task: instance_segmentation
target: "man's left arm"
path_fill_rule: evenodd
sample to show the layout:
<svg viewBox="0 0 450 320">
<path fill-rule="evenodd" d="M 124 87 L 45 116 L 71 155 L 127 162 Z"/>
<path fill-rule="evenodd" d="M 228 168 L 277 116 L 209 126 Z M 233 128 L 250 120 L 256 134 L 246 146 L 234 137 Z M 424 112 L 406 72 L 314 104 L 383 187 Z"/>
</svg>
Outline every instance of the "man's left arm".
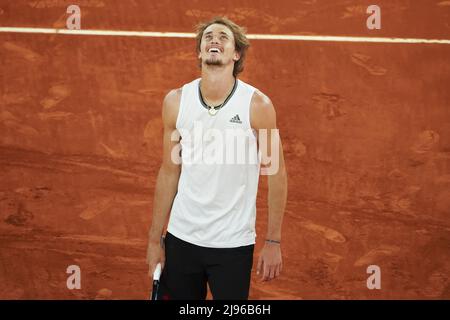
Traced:
<svg viewBox="0 0 450 320">
<path fill-rule="evenodd" d="M 258 143 L 261 154 L 261 173 L 268 176 L 268 227 L 264 245 L 259 256 L 257 270 L 258 275 L 263 270 L 262 280 L 267 281 L 279 276 L 282 269 L 281 240 L 281 232 L 283 217 L 285 209 L 287 197 L 287 176 L 281 140 L 276 123 L 276 113 L 273 105 L 269 98 L 257 90 L 252 98 L 251 107 L 251 122 L 252 128 L 258 130 Z"/>
</svg>

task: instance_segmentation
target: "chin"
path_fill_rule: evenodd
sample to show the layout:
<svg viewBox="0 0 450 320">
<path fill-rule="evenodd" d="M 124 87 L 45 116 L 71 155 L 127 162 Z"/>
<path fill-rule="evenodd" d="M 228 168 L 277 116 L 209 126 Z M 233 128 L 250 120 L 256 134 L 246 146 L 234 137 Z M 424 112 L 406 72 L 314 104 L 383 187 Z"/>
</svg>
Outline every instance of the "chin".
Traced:
<svg viewBox="0 0 450 320">
<path fill-rule="evenodd" d="M 221 66 L 223 65 L 223 62 L 221 60 L 217 59 L 209 59 L 205 60 L 205 62 L 206 65 Z"/>
</svg>

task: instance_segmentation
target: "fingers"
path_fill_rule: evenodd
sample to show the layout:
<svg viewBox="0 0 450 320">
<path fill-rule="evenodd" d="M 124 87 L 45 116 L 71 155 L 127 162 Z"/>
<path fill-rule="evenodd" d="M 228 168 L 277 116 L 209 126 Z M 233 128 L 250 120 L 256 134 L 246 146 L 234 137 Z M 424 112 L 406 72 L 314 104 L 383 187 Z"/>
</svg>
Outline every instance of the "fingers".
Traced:
<svg viewBox="0 0 450 320">
<path fill-rule="evenodd" d="M 262 276 L 263 281 L 268 281 L 269 279 L 270 267 L 266 262 L 264 265 L 263 278 Z"/>
<path fill-rule="evenodd" d="M 280 264 L 276 267 L 275 272 L 275 277 L 279 277 L 281 270 L 281 264 Z"/>
<path fill-rule="evenodd" d="M 276 264 L 272 265 L 264 264 L 264 272 L 262 277 L 262 281 L 268 281 L 272 280 L 280 276 L 282 265 L 280 264 Z"/>
<path fill-rule="evenodd" d="M 150 246 L 147 251 L 147 263 L 149 267 L 148 274 L 151 279 L 153 279 L 153 274 L 155 270 L 158 263 L 162 264 L 161 265 L 161 272 L 163 268 L 164 270 L 165 262 L 165 253 L 163 249 L 150 250 Z"/>
<path fill-rule="evenodd" d="M 148 274 L 151 279 L 153 279 L 153 273 L 156 267 L 156 264 L 154 263 L 150 263 L 149 265 L 149 269 Z"/>
<path fill-rule="evenodd" d="M 261 271 L 261 269 L 263 262 L 262 256 L 259 256 L 257 267 L 257 275 L 259 275 Z"/>
<path fill-rule="evenodd" d="M 268 271 L 267 280 L 268 281 L 272 280 L 274 277 L 275 267 L 276 266 L 272 265 L 268 267 Z"/>
<path fill-rule="evenodd" d="M 275 278 L 276 270 L 276 266 L 272 266 L 270 269 L 269 278 L 269 280 L 273 280 Z"/>
<path fill-rule="evenodd" d="M 161 270 L 163 270 L 165 265 L 165 253 L 163 252 L 160 258 L 161 268 Z"/>
</svg>

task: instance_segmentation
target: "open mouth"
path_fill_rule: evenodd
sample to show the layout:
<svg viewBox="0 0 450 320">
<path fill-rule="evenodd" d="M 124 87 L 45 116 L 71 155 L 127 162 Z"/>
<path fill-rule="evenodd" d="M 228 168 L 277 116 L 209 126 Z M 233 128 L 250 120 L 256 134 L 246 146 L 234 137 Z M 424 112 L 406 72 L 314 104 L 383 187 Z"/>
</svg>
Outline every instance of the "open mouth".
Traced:
<svg viewBox="0 0 450 320">
<path fill-rule="evenodd" d="M 208 52 L 211 53 L 220 53 L 220 49 L 216 48 L 210 48 Z"/>
</svg>

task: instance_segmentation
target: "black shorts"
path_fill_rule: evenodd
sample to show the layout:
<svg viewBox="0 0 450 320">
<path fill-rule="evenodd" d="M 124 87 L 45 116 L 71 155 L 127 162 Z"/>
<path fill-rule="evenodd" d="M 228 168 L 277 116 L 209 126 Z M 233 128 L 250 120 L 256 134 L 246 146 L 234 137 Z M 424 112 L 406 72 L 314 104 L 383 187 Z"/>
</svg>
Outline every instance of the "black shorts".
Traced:
<svg viewBox="0 0 450 320">
<path fill-rule="evenodd" d="M 210 248 L 195 245 L 182 240 L 167 232 L 165 240 L 165 253 L 166 257 L 165 266 L 162 273 L 158 293 L 158 299 L 163 300 L 167 300 L 171 299 L 176 300 L 204 300 L 207 295 L 207 284 L 208 282 L 214 300 L 244 300 L 248 299 L 252 266 L 253 262 L 254 245 L 243 246 L 234 248 Z"/>
</svg>

